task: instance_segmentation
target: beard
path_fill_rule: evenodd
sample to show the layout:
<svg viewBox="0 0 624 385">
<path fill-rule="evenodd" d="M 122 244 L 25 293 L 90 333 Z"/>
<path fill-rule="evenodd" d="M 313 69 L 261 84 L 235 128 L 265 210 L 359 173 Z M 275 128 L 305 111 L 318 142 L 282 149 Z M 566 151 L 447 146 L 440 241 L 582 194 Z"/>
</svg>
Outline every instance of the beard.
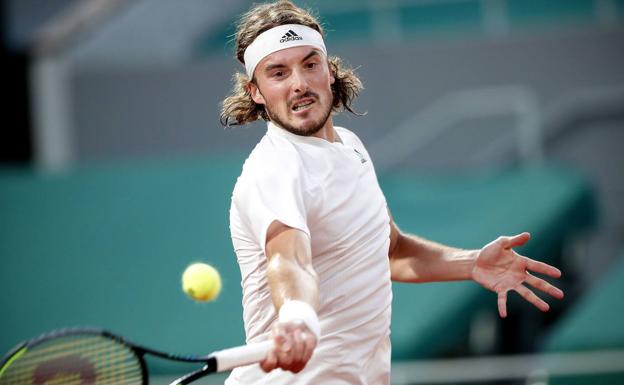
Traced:
<svg viewBox="0 0 624 385">
<path fill-rule="evenodd" d="M 294 134 L 302 136 L 312 136 L 323 128 L 330 116 L 332 110 L 331 105 L 328 105 L 326 109 L 323 113 L 320 119 L 309 124 L 303 125 L 299 127 L 296 127 L 288 123 L 277 114 L 273 114 L 271 106 L 265 105 L 265 108 L 270 120 L 282 128 Z M 320 103 L 320 100 L 317 94 L 309 91 L 305 93 L 305 94 L 290 102 L 289 106 L 296 102 L 297 100 L 309 97 L 313 97 L 316 99 L 316 103 Z"/>
</svg>

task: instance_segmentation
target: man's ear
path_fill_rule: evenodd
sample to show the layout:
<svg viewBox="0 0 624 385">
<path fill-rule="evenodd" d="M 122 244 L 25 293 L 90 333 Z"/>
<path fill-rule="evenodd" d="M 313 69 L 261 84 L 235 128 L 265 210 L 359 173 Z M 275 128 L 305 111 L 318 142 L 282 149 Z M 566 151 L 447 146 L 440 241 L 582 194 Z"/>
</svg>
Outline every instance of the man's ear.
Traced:
<svg viewBox="0 0 624 385">
<path fill-rule="evenodd" d="M 254 102 L 258 104 L 264 105 L 266 104 L 265 100 L 263 96 L 260 92 L 258 86 L 253 82 L 249 82 L 246 86 L 247 90 L 251 96 Z"/>
<path fill-rule="evenodd" d="M 327 63 L 330 75 L 330 85 L 333 85 L 335 82 L 335 74 L 333 69 L 328 60 Z"/>
</svg>

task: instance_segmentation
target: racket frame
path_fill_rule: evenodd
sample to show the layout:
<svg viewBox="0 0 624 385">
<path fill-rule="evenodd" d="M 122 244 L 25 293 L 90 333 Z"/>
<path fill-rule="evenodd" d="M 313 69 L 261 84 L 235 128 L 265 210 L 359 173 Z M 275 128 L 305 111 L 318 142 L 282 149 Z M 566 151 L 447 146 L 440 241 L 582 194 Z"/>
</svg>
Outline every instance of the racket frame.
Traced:
<svg viewBox="0 0 624 385">
<path fill-rule="evenodd" d="M 17 359 L 28 350 L 48 341 L 58 338 L 83 335 L 88 336 L 98 336 L 110 339 L 128 348 L 139 363 L 143 385 L 149 385 L 149 373 L 144 356 L 147 354 L 160 358 L 179 362 L 200 363 L 205 364 L 202 368 L 189 373 L 175 380 L 172 384 L 178 384 L 182 385 L 187 384 L 209 374 L 217 372 L 217 359 L 211 355 L 203 356 L 197 356 L 173 354 L 157 350 L 133 343 L 122 337 L 107 330 L 94 328 L 66 328 L 52 331 L 26 341 L 20 343 L 8 352 L 0 361 L 0 380 L 5 370 Z"/>
</svg>

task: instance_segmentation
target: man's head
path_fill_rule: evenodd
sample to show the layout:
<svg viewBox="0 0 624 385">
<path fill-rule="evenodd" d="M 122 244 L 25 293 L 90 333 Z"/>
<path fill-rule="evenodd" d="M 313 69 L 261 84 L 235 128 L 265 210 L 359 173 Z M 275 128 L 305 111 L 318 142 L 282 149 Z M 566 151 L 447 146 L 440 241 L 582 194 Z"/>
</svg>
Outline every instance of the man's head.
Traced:
<svg viewBox="0 0 624 385">
<path fill-rule="evenodd" d="M 271 120 L 289 131 L 302 135 L 310 135 L 317 131 L 326 123 L 332 112 L 344 109 L 353 112 L 351 104 L 363 86 L 352 70 L 343 68 L 340 58 L 327 56 L 323 40 L 323 31 L 318 21 L 308 12 L 287 1 L 282 0 L 275 3 L 258 5 L 243 15 L 237 29 L 236 38 L 236 52 L 238 60 L 246 66 L 248 74 L 236 73 L 233 94 L 224 100 L 221 115 L 221 121 L 223 125 L 244 124 L 260 119 Z"/>
<path fill-rule="evenodd" d="M 299 46 L 278 51 L 263 58 L 256 67 L 253 77 L 254 81 L 249 83 L 248 90 L 255 103 L 263 106 L 270 120 L 287 130 L 293 133 L 306 136 L 313 135 L 327 124 L 330 117 L 333 101 L 331 86 L 336 80 L 329 69 L 326 56 L 322 51 L 310 46 Z"/>
</svg>

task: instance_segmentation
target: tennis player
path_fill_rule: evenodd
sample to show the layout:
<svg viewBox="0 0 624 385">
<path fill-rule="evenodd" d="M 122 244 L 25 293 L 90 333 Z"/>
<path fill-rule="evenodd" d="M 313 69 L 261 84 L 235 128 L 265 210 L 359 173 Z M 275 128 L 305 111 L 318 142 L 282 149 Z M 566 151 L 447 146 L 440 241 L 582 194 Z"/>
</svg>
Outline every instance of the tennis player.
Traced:
<svg viewBox="0 0 624 385">
<path fill-rule="evenodd" d="M 320 24 L 311 14 L 288 1 L 256 5 L 241 18 L 236 34 L 236 53 L 246 72 L 237 74 L 233 93 L 223 101 L 221 120 L 224 125 L 245 124 L 261 118 L 269 123 L 267 132 L 250 154 L 234 187 L 230 211 L 231 236 L 242 275 L 244 322 L 248 344 L 273 338 L 275 347 L 261 364 L 235 369 L 225 384 L 351 384 L 390 384 L 390 358 L 391 280 L 414 283 L 471 279 L 498 294 L 498 311 L 505 318 L 507 294 L 511 289 L 544 312 L 550 306 L 532 292 L 525 284 L 560 299 L 564 293 L 544 280 L 531 275 L 531 271 L 557 278 L 562 273 L 556 268 L 517 254 L 513 249 L 526 243 L 530 237 L 528 233 L 500 237 L 478 250 L 463 250 L 446 246 L 401 232 L 393 220 L 377 180 L 372 161 L 364 145 L 351 130 L 333 125 L 332 113 L 344 110 L 353 112 L 351 104 L 363 86 L 356 75 L 335 57 L 328 56 Z"/>
</svg>

